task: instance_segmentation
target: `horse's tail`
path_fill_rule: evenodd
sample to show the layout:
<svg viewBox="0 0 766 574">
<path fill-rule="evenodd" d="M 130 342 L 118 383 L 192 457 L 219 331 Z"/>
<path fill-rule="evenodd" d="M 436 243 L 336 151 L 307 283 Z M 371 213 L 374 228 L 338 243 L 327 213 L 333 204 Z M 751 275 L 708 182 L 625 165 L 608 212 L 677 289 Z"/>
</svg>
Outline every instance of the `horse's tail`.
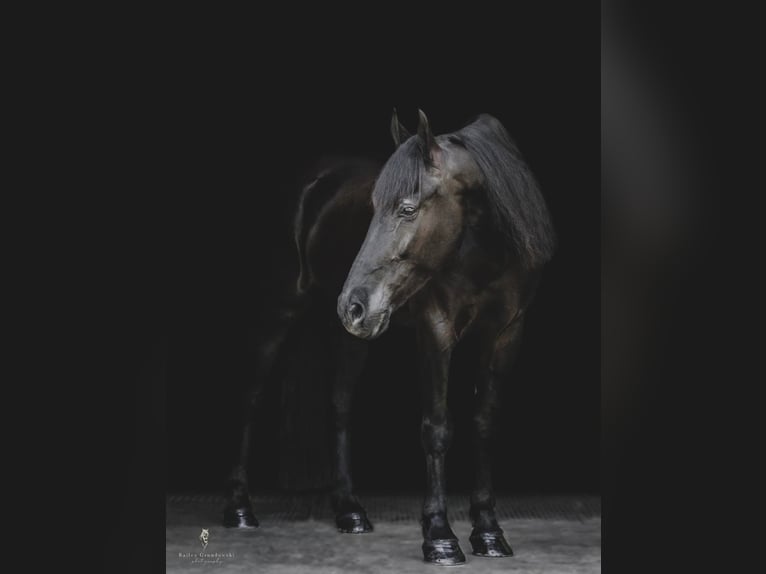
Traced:
<svg viewBox="0 0 766 574">
<path fill-rule="evenodd" d="M 337 191 L 341 183 L 338 171 L 332 167 L 319 168 L 315 169 L 316 176 L 305 185 L 301 192 L 294 222 L 294 239 L 298 254 L 299 272 L 296 284 L 296 293 L 300 297 L 308 291 L 312 283 L 313 276 L 308 253 L 308 245 L 311 232 L 321 210 Z"/>
<path fill-rule="evenodd" d="M 310 490 L 324 488 L 331 485 L 333 480 L 332 423 L 331 395 L 335 348 L 334 325 L 328 323 L 325 310 L 319 307 L 312 307 L 297 321 L 286 346 L 282 375 L 281 396 L 282 406 L 280 432 L 279 467 L 278 481 L 281 488 L 289 490 Z"/>
<path fill-rule="evenodd" d="M 294 238 L 298 256 L 298 273 L 292 305 L 283 318 L 291 324 L 282 344 L 279 373 L 281 380 L 282 411 L 280 435 L 279 487 L 290 490 L 309 490 L 325 488 L 333 482 L 331 386 L 334 372 L 339 327 L 334 302 L 317 288 L 308 249 L 310 239 L 322 209 L 332 198 L 343 182 L 343 173 L 327 161 L 316 166 L 311 178 L 301 191 L 294 221 Z"/>
<path fill-rule="evenodd" d="M 294 289 L 294 304 L 290 321 L 292 325 L 283 345 L 281 374 L 282 412 L 279 485 L 293 491 L 328 487 L 334 480 L 331 395 L 338 357 L 338 349 L 343 331 L 336 313 L 336 294 L 330 286 L 339 279 L 321 268 L 312 269 L 312 262 L 319 257 L 310 247 L 318 244 L 316 233 L 324 233 L 327 219 L 323 217 L 336 195 L 348 185 L 369 185 L 370 174 L 376 174 L 380 167 L 374 162 L 357 158 L 326 157 L 315 165 L 301 191 L 294 220 L 293 236 L 298 257 L 298 274 Z"/>
</svg>

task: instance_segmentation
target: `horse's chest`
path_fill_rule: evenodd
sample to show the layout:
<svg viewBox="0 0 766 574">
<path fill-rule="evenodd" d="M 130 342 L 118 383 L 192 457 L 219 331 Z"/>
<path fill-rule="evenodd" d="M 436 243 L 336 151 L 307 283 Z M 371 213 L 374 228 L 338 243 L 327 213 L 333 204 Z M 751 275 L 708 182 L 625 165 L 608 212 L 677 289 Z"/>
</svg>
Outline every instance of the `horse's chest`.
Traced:
<svg viewBox="0 0 766 574">
<path fill-rule="evenodd" d="M 459 340 L 476 332 L 497 330 L 503 327 L 516 310 L 515 295 L 516 291 L 512 288 L 504 289 L 495 289 L 473 290 L 467 288 L 463 290 L 456 290 L 442 298 L 442 308 L 444 314 L 452 324 L 455 337 Z"/>
<path fill-rule="evenodd" d="M 470 327 L 474 322 L 477 316 L 477 308 L 473 305 L 466 305 L 457 310 L 454 320 L 454 327 L 456 336 L 459 340 L 468 332 Z"/>
</svg>

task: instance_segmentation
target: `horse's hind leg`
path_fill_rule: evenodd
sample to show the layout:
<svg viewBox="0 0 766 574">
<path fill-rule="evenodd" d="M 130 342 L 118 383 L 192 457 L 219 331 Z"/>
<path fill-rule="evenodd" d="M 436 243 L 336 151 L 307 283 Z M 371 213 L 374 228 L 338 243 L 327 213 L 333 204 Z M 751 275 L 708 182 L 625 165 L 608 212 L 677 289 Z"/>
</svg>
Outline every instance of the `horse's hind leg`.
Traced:
<svg viewBox="0 0 766 574">
<path fill-rule="evenodd" d="M 252 425 L 252 419 L 260 398 L 265 387 L 265 379 L 257 379 L 247 396 L 245 408 L 245 422 L 243 427 L 239 459 L 230 476 L 227 486 L 227 501 L 224 510 L 223 525 L 227 527 L 253 528 L 259 525 L 253 511 L 249 495 L 247 469 L 249 457 Z"/>
<path fill-rule="evenodd" d="M 333 383 L 333 392 L 332 401 L 334 409 L 335 433 L 335 461 L 336 481 L 332 498 L 333 505 L 336 515 L 336 524 L 339 531 L 346 533 L 359 533 L 370 532 L 373 528 L 363 508 L 354 494 L 352 476 L 350 464 L 349 419 L 354 387 L 363 370 L 367 354 L 367 342 L 342 332 L 338 346 L 337 369 Z"/>
<path fill-rule="evenodd" d="M 477 400 L 474 418 L 474 445 L 476 460 L 476 480 L 470 503 L 470 515 L 473 527 L 470 539 L 474 555 L 489 557 L 504 557 L 513 555 L 512 549 L 505 539 L 495 515 L 495 501 L 491 477 L 491 460 L 489 447 L 494 416 L 499 406 L 499 387 L 507 377 L 518 350 L 523 324 L 519 321 L 507 327 L 499 336 L 482 361 L 481 372 L 477 386 Z"/>
<path fill-rule="evenodd" d="M 271 372 L 282 344 L 298 316 L 297 312 L 291 312 L 285 316 L 279 328 L 259 347 L 257 355 L 257 367 L 254 383 L 247 395 L 244 407 L 244 420 L 239 459 L 230 476 L 227 486 L 227 501 L 224 510 L 223 525 L 227 527 L 253 528 L 259 525 L 253 511 L 249 495 L 247 469 L 251 446 L 252 420 L 268 382 L 272 381 Z"/>
</svg>

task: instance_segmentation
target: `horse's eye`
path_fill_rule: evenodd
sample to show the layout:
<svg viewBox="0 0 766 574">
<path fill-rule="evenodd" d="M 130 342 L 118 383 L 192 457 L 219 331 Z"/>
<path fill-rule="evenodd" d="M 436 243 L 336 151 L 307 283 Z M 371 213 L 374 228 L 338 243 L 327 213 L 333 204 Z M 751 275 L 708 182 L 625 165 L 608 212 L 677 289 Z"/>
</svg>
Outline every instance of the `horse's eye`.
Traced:
<svg viewBox="0 0 766 574">
<path fill-rule="evenodd" d="M 417 212 L 417 206 L 410 204 L 405 204 L 400 207 L 399 215 L 405 217 L 410 217 L 414 216 Z"/>
</svg>

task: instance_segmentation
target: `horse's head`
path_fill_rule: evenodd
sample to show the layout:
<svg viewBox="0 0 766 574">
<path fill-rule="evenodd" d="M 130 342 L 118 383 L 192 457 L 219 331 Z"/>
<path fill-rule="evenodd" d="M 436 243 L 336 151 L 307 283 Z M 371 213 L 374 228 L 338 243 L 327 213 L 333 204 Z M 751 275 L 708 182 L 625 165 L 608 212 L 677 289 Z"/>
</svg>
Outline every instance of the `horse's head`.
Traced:
<svg viewBox="0 0 766 574">
<path fill-rule="evenodd" d="M 352 266 L 338 301 L 338 314 L 346 329 L 352 334 L 365 339 L 374 339 L 386 330 L 391 315 L 422 287 L 448 262 L 459 244 L 466 217 L 463 192 L 481 184 L 482 172 L 467 150 L 449 137 L 434 138 L 425 115 L 421 110 L 418 133 L 411 137 L 399 123 L 395 111 L 392 120 L 392 133 L 397 149 L 382 169 L 372 194 L 374 213 L 366 238 Z"/>
</svg>

